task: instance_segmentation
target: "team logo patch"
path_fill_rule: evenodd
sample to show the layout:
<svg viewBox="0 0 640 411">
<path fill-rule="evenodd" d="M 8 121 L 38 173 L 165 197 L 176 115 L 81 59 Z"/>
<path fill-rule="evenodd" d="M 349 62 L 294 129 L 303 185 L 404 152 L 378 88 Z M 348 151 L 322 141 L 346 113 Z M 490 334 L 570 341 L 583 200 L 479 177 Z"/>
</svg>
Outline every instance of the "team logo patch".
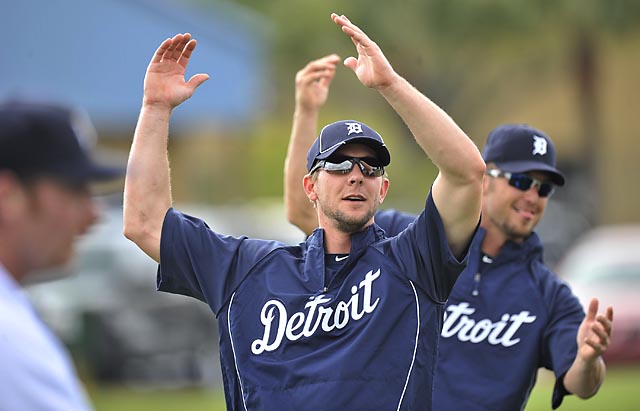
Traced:
<svg viewBox="0 0 640 411">
<path fill-rule="evenodd" d="M 535 135 L 533 137 L 533 148 L 532 155 L 540 154 L 541 155 L 545 155 L 547 152 L 547 141 L 545 138 Z"/>
<path fill-rule="evenodd" d="M 363 126 L 359 123 L 351 122 L 353 123 L 345 123 L 347 127 L 347 135 L 348 135 L 355 134 L 353 133 L 359 134 L 363 133 L 362 127 Z"/>
</svg>

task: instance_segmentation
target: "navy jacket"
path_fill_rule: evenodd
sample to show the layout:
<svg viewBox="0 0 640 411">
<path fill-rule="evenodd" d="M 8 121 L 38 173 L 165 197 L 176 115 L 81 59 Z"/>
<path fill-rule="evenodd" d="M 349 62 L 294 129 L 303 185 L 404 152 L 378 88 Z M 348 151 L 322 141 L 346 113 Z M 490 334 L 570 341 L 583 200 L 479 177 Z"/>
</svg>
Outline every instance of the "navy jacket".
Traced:
<svg viewBox="0 0 640 411">
<path fill-rule="evenodd" d="M 479 227 L 468 256 L 469 263 L 456 282 L 446 305 L 433 397 L 433 409 L 444 411 L 465 410 L 510 411 L 523 409 L 536 380 L 538 369 L 542 367 L 553 371 L 557 378 L 552 399 L 553 409 L 558 408 L 567 392 L 561 381 L 576 356 L 577 350 L 576 336 L 578 328 L 584 317 L 583 308 L 566 283 L 557 277 L 543 262 L 543 246 L 534 232 L 521 245 L 508 241 L 480 275 L 481 243 L 486 231 Z M 390 234 L 401 231 L 414 220 L 415 216 L 390 210 L 377 213 L 375 221 Z"/>
<path fill-rule="evenodd" d="M 424 211 L 407 230 L 389 239 L 376 224 L 353 235 L 350 256 L 333 278 L 325 280 L 324 230 L 318 229 L 298 246 L 288 246 L 277 242 L 224 236 L 214 232 L 202 221 L 170 209 L 165 218 L 161 241 L 161 262 L 158 273 L 158 289 L 192 296 L 206 302 L 217 316 L 220 334 L 220 354 L 228 410 L 430 410 L 432 385 L 444 304 L 459 273 L 465 266 L 450 253 L 439 215 L 429 194 Z"/>
</svg>

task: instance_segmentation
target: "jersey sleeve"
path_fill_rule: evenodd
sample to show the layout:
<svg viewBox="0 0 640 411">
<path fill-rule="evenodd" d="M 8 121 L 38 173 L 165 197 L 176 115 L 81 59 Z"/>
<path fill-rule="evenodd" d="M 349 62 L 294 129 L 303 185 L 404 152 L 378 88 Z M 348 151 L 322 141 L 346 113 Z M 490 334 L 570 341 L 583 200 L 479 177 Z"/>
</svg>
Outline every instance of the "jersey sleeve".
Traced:
<svg viewBox="0 0 640 411">
<path fill-rule="evenodd" d="M 382 210 L 376 213 L 375 218 L 376 224 L 382 228 L 388 237 L 396 236 L 405 229 L 416 219 L 417 215 L 402 212 L 392 209 L 387 210 Z"/>
<path fill-rule="evenodd" d="M 436 302 L 445 303 L 460 272 L 466 267 L 468 258 L 468 251 L 462 260 L 458 260 L 450 250 L 441 218 L 433 199 L 430 191 L 423 212 L 402 232 L 391 240 L 391 245 L 394 255 L 398 257 L 398 263 L 402 265 L 408 277 L 426 292 Z"/>
<path fill-rule="evenodd" d="M 578 329 L 585 316 L 583 308 L 578 299 L 572 292 L 569 286 L 558 278 L 553 273 L 548 272 L 548 284 L 545 288 L 545 298 L 549 305 L 549 320 L 543 338 L 542 366 L 553 371 L 556 378 L 552 399 L 552 406 L 555 410 L 562 402 L 564 396 L 570 394 L 565 388 L 563 382 L 564 376 L 573 363 L 577 353 L 577 345 L 576 338 Z"/>
<path fill-rule="evenodd" d="M 209 304 L 213 311 L 217 314 L 233 292 L 239 285 L 254 265 L 275 248 L 282 246 L 278 242 L 220 235 L 215 232 L 202 220 L 179 212 L 172 208 L 166 214 L 161 234 L 160 259 L 157 276 L 157 290 L 194 297 Z"/>
</svg>

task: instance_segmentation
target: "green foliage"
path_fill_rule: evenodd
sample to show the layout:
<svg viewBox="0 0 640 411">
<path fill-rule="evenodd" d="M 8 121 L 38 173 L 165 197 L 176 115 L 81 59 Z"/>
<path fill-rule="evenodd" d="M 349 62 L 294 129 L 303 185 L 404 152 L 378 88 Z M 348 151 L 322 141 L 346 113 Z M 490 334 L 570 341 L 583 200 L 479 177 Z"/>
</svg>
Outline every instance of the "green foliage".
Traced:
<svg viewBox="0 0 640 411">
<path fill-rule="evenodd" d="M 596 164 L 592 157 L 604 149 L 598 146 L 599 139 L 611 145 L 611 136 L 634 135 L 635 125 L 634 117 L 620 118 L 618 114 L 627 111 L 626 98 L 610 94 L 610 83 L 626 83 L 619 90 L 633 90 L 637 76 L 615 77 L 611 56 L 618 45 L 637 38 L 640 33 L 640 2 L 636 0 L 402 0 L 372 4 L 369 0 L 327 0 L 312 2 L 305 0 L 234 0 L 235 4 L 263 17 L 270 26 L 268 73 L 255 73 L 268 77 L 268 109 L 243 131 L 241 142 L 217 143 L 216 151 L 225 152 L 217 163 L 221 170 L 210 161 L 200 171 L 189 173 L 201 175 L 184 188 L 186 197 L 216 201 L 247 199 L 259 196 L 280 196 L 282 192 L 282 163 L 290 130 L 293 105 L 295 73 L 310 60 L 334 52 L 344 58 L 356 54 L 353 45 L 328 18 L 333 11 L 349 16 L 379 44 L 397 71 L 449 113 L 481 148 L 489 131 L 498 124 L 506 122 L 524 122 L 534 124 L 554 137 L 563 160 L 577 165 L 576 172 L 592 177 L 596 173 L 604 174 L 605 163 Z M 415 205 L 424 195 L 424 188 L 415 186 L 413 177 L 418 174 L 430 177 L 436 174 L 430 163 L 424 158 L 384 100 L 376 93 L 364 88 L 347 68 L 339 68 L 333 84 L 328 103 L 322 114 L 322 123 L 344 118 L 355 118 L 369 123 L 388 139 L 394 160 L 390 173 L 394 183 L 388 200 Z M 615 65 L 633 64 L 633 53 L 628 53 Z M 216 3 L 211 0 L 187 0 L 207 8 Z M 245 170 L 240 170 L 230 161 L 242 157 Z M 614 205 L 623 202 L 612 195 L 605 200 Z M 630 204 L 627 215 L 637 215 Z M 197 192 L 215 185 L 215 191 Z M 577 199 L 580 204 L 592 203 L 584 199 Z M 415 173 L 416 164 L 424 168 Z"/>
</svg>

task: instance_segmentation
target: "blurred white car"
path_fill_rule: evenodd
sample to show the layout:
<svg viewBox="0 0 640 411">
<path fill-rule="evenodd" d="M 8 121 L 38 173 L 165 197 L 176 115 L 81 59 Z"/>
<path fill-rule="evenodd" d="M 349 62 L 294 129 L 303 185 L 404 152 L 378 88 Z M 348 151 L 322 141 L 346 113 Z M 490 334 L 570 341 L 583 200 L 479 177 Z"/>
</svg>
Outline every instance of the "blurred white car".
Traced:
<svg viewBox="0 0 640 411">
<path fill-rule="evenodd" d="M 603 312 L 608 305 L 614 306 L 614 324 L 611 345 L 603 357 L 609 362 L 621 362 L 640 361 L 640 225 L 613 225 L 594 228 L 581 237 L 560 262 L 556 270 L 559 275 L 570 284 L 574 292 L 580 299 L 586 311 L 591 297 L 599 298 L 600 303 L 599 311 Z"/>
</svg>

